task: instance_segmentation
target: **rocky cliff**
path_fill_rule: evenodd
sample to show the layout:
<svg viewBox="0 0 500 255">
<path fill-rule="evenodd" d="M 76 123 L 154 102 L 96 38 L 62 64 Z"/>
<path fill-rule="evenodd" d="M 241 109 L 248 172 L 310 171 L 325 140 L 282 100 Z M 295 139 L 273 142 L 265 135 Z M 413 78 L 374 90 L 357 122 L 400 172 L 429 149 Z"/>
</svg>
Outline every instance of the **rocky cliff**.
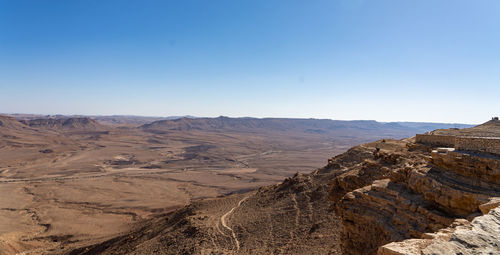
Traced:
<svg viewBox="0 0 500 255">
<path fill-rule="evenodd" d="M 376 254 L 380 246 L 391 242 L 409 239 L 419 239 L 428 237 L 432 233 L 437 232 L 452 226 L 456 220 L 468 222 L 497 204 L 491 202 L 500 196 L 499 159 L 492 155 L 481 155 L 443 150 L 430 152 L 432 147 L 416 144 L 413 139 L 398 141 L 382 141 L 362 146 L 373 150 L 373 154 L 361 163 L 333 179 L 329 197 L 335 204 L 335 209 L 342 222 L 342 244 L 344 254 Z M 400 253 L 390 253 L 390 249 L 386 247 L 379 252 L 383 254 L 402 254 Z M 435 240 L 433 248 L 438 246 L 443 242 Z M 415 244 L 416 241 L 405 241 L 404 245 Z M 492 246 L 496 251 L 500 252 L 500 246 Z M 334 164 L 335 159 L 329 161 Z M 400 245 L 395 243 L 392 247 Z"/>
</svg>

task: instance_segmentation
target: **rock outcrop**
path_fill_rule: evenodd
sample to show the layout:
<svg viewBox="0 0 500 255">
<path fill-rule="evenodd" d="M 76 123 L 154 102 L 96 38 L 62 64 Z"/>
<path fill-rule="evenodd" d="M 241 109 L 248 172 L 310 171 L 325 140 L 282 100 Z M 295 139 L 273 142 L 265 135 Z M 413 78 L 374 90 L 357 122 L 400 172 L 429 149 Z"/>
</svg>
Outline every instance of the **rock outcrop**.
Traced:
<svg viewBox="0 0 500 255">
<path fill-rule="evenodd" d="M 425 234 L 422 239 L 412 239 L 399 242 L 390 243 L 381 247 L 378 252 L 378 255 L 420 255 L 443 254 L 498 254 L 500 250 L 500 207 L 496 207 L 483 216 L 476 217 L 472 222 L 465 220 L 457 220 L 451 227 L 440 230 L 436 233 L 429 234 Z"/>
<path fill-rule="evenodd" d="M 331 181 L 330 198 L 335 204 L 335 209 L 342 222 L 342 245 L 344 254 L 433 254 L 456 254 L 444 252 L 450 247 L 458 251 L 469 247 L 473 251 L 474 244 L 467 244 L 465 239 L 478 238 L 485 242 L 478 249 L 482 251 L 493 250 L 500 254 L 500 246 L 492 238 L 500 226 L 497 215 L 500 193 L 500 160 L 498 156 L 467 151 L 455 151 L 448 149 L 433 150 L 432 144 L 428 146 L 416 144 L 414 138 L 400 141 L 386 140 L 362 146 L 373 151 L 372 156 L 365 159 L 359 164 L 348 169 Z M 429 242 L 428 238 L 437 236 L 442 237 L 445 232 L 449 239 L 441 238 Z M 493 223 L 485 230 L 481 224 L 487 219 Z M 491 214 L 475 218 L 492 210 Z M 473 234 L 482 231 L 484 236 Z M 455 253 L 459 254 L 478 254 L 476 253 Z M 335 158 L 329 161 L 334 164 Z M 471 229 L 468 233 L 465 229 Z"/>
</svg>

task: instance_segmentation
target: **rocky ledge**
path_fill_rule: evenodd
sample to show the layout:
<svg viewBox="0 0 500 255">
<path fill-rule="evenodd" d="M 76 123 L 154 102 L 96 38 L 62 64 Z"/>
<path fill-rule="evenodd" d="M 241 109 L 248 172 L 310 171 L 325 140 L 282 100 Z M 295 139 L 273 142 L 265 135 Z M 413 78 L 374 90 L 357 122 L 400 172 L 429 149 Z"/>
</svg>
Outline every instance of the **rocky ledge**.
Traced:
<svg viewBox="0 0 500 255">
<path fill-rule="evenodd" d="M 461 246 L 470 248 L 476 245 L 500 252 L 498 242 L 491 241 L 498 236 L 500 224 L 498 216 L 499 209 L 490 210 L 498 206 L 497 199 L 500 195 L 499 161 L 493 157 L 442 150 L 431 152 L 435 148 L 415 143 L 414 139 L 400 140 L 384 140 L 360 146 L 368 151 L 372 151 L 372 156 L 364 159 L 359 164 L 340 170 L 344 172 L 333 179 L 330 190 L 330 199 L 334 201 L 336 214 L 340 217 L 343 229 L 341 237 L 344 254 L 419 254 L 425 248 L 424 254 L 449 254 L 446 247 L 454 247 L 458 251 Z M 481 239 L 483 244 L 465 241 L 467 239 Z M 338 159 L 333 158 L 329 162 L 334 168 Z"/>
<path fill-rule="evenodd" d="M 500 208 L 496 207 L 487 214 L 476 218 L 470 222 L 466 220 L 457 220 L 448 228 L 443 229 L 435 233 L 423 235 L 424 239 L 411 239 L 400 242 L 396 242 L 390 243 L 381 247 L 378 252 L 379 255 L 420 255 L 443 254 L 498 254 L 500 247 Z"/>
</svg>

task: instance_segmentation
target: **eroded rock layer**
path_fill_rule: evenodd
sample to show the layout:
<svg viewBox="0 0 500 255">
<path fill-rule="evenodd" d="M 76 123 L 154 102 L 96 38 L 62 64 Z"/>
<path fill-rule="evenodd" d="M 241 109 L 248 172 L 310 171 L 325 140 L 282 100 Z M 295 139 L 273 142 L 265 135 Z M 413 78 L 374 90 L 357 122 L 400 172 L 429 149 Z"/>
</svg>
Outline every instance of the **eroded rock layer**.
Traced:
<svg viewBox="0 0 500 255">
<path fill-rule="evenodd" d="M 450 227 L 439 231 L 433 234 L 427 234 L 423 236 L 426 239 L 411 239 L 400 242 L 390 243 L 379 248 L 378 255 L 420 255 L 443 254 L 498 254 L 500 249 L 500 208 L 498 207 L 491 210 L 486 215 L 477 217 L 471 222 L 464 220 L 458 220 Z"/>
<path fill-rule="evenodd" d="M 334 201 L 337 215 L 341 218 L 343 228 L 342 237 L 343 254 L 376 254 L 380 246 L 391 242 L 422 238 L 430 233 L 450 227 L 456 219 L 472 219 L 482 212 L 495 206 L 494 199 L 500 196 L 499 160 L 493 156 L 478 155 L 471 153 L 452 152 L 444 150 L 440 152 L 435 151 L 431 153 L 432 147 L 415 144 L 413 139 L 398 141 L 384 140 L 362 146 L 368 150 L 372 150 L 372 155 L 333 179 L 329 198 Z M 335 158 L 329 161 L 334 164 Z"/>
</svg>

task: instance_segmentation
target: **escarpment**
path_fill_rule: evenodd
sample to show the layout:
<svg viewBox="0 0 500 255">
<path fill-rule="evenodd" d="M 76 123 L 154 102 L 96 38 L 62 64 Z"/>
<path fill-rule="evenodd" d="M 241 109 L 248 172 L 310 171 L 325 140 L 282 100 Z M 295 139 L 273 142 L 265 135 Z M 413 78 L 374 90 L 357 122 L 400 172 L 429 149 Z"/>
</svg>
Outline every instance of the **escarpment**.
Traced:
<svg viewBox="0 0 500 255">
<path fill-rule="evenodd" d="M 451 247 L 458 252 L 469 247 L 483 247 L 481 252 L 492 250 L 500 253 L 500 247 L 492 236 L 499 233 L 500 223 L 496 207 L 500 204 L 500 157 L 483 151 L 459 150 L 452 148 L 435 148 L 434 137 L 425 137 L 434 143 L 420 144 L 411 139 L 399 141 L 384 140 L 362 146 L 373 151 L 372 155 L 336 177 L 332 180 L 329 198 L 335 203 L 335 210 L 342 223 L 341 243 L 344 254 L 448 254 L 467 254 L 445 252 L 447 247 Z M 485 218 L 493 225 L 486 228 L 481 224 L 481 217 Z M 487 137 L 487 144 L 491 144 L 495 137 Z M 482 237 L 474 237 L 474 233 L 481 233 Z M 485 128 L 483 124 L 480 129 L 484 133 Z M 495 151 L 495 148 L 487 148 L 488 151 Z M 491 215 L 480 216 L 492 211 Z M 497 132 L 490 129 L 489 134 Z M 469 130 L 466 134 L 475 134 Z M 474 144 L 476 149 L 481 145 Z"/>
</svg>

